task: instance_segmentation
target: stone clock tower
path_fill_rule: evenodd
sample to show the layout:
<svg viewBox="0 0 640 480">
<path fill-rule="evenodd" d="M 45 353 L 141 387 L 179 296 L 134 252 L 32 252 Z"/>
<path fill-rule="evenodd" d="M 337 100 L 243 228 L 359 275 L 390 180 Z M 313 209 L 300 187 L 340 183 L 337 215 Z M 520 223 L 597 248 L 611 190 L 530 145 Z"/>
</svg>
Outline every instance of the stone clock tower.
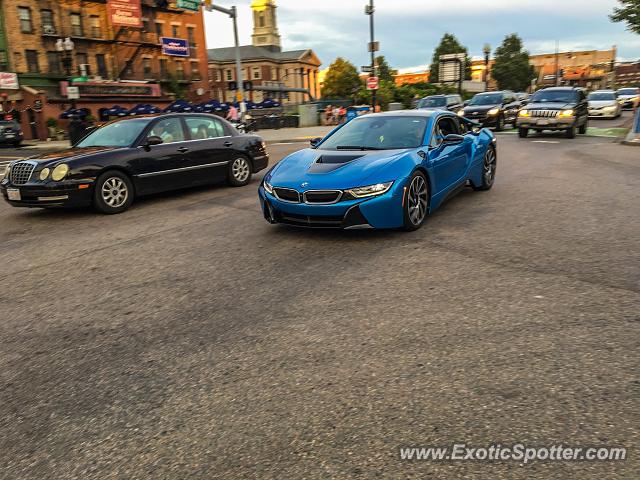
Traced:
<svg viewBox="0 0 640 480">
<path fill-rule="evenodd" d="M 281 43 L 277 25 L 276 8 L 275 0 L 253 0 L 252 4 L 254 28 L 252 38 L 253 46 L 266 48 L 273 51 L 281 51 Z"/>
</svg>

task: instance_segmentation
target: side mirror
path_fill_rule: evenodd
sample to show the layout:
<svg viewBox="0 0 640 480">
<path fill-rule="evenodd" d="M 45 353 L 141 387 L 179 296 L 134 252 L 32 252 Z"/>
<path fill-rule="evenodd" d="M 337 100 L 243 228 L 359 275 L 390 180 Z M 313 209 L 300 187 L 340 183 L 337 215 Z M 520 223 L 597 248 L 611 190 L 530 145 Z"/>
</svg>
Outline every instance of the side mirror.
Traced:
<svg viewBox="0 0 640 480">
<path fill-rule="evenodd" d="M 146 143 L 145 145 L 149 147 L 152 146 L 159 145 L 163 143 L 163 139 L 161 137 L 157 136 L 150 136 L 146 139 Z"/>
<path fill-rule="evenodd" d="M 463 103 L 463 107 L 464 105 L 465 107 L 469 105 L 470 101 L 469 103 L 469 100 L 465 100 Z"/>
<path fill-rule="evenodd" d="M 322 137 L 317 137 L 310 140 L 310 142 L 311 148 L 315 148 L 320 144 L 323 139 Z"/>
<path fill-rule="evenodd" d="M 456 145 L 460 144 L 464 142 L 465 138 L 463 135 L 453 134 L 449 134 L 444 137 L 444 138 L 442 142 L 442 145 Z"/>
</svg>

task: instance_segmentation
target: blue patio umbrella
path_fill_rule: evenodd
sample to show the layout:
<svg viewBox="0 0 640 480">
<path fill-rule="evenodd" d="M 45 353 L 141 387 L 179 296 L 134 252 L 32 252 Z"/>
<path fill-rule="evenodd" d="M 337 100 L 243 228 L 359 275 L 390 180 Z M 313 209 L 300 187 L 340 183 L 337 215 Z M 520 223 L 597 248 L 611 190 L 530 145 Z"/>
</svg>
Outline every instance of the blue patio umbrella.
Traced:
<svg viewBox="0 0 640 480">
<path fill-rule="evenodd" d="M 118 105 L 114 105 L 114 106 L 108 109 L 106 113 L 110 116 L 125 116 L 128 114 L 129 110 L 125 108 Z"/>
<path fill-rule="evenodd" d="M 150 113 L 150 107 L 152 106 L 145 104 L 139 104 L 134 107 L 128 111 L 128 115 L 145 115 Z"/>
</svg>

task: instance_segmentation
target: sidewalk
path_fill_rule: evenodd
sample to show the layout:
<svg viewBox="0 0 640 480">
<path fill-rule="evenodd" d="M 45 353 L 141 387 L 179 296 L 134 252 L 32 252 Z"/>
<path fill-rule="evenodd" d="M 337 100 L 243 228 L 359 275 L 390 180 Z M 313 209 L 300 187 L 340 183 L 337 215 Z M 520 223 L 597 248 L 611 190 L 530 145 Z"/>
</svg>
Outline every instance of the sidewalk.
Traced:
<svg viewBox="0 0 640 480">
<path fill-rule="evenodd" d="M 317 127 L 295 128 L 288 128 L 276 130 L 261 130 L 255 133 L 260 136 L 268 143 L 306 142 L 317 137 L 323 137 L 335 127 L 329 126 L 319 126 Z M 46 150 L 61 150 L 70 147 L 68 140 L 60 141 L 31 141 L 25 141 L 23 149 Z"/>
</svg>

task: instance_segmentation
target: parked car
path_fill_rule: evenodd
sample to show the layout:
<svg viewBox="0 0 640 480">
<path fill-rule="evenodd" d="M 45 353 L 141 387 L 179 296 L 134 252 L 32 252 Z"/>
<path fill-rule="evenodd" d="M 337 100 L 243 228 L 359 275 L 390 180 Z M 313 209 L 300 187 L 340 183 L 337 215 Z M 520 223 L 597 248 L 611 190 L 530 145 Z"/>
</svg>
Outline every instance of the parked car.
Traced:
<svg viewBox="0 0 640 480">
<path fill-rule="evenodd" d="M 521 104 L 514 93 L 510 91 L 493 92 L 479 93 L 472 98 L 465 107 L 458 112 L 458 115 L 480 123 L 485 127 L 493 127 L 497 131 L 503 130 L 506 124 L 515 124 Z"/>
<path fill-rule="evenodd" d="M 311 148 L 299 151 L 285 158 L 267 173 L 258 191 L 264 217 L 269 222 L 309 227 L 358 228 L 399 228 L 415 230 L 421 227 L 427 215 L 433 212 L 448 198 L 469 184 L 476 190 L 489 190 L 494 183 L 497 157 L 496 139 L 490 130 L 474 128 L 471 122 L 444 110 L 406 110 L 367 115 L 357 118 L 333 131 L 326 138 L 312 140 Z"/>
<path fill-rule="evenodd" d="M 630 88 L 622 88 L 617 91 L 618 100 L 621 105 L 622 109 L 634 109 L 640 105 L 640 87 L 632 87 Z"/>
<path fill-rule="evenodd" d="M 9 144 L 15 147 L 19 147 L 23 139 L 23 134 L 20 125 L 16 122 L 12 120 L 0 120 L 0 144 L 5 145 Z"/>
<path fill-rule="evenodd" d="M 530 96 L 528 93 L 524 92 L 516 92 L 515 95 L 517 100 L 520 102 L 521 106 L 524 106 L 528 101 Z"/>
<path fill-rule="evenodd" d="M 618 100 L 616 92 L 613 90 L 599 90 L 591 93 L 587 96 L 589 117 L 618 118 L 622 112 L 622 108 Z"/>
<path fill-rule="evenodd" d="M 577 130 L 580 134 L 586 133 L 588 126 L 588 105 L 586 95 L 583 89 L 576 87 L 552 87 L 537 91 L 530 99 L 526 107 L 520 110 L 517 122 L 519 136 L 523 139 L 527 137 L 530 129 L 539 132 L 546 130 L 564 131 L 567 138 L 575 138 Z"/>
<path fill-rule="evenodd" d="M 417 106 L 418 109 L 442 109 L 456 112 L 464 106 L 461 96 L 457 94 L 448 94 L 446 95 L 434 95 L 425 97 L 420 100 Z"/>
<path fill-rule="evenodd" d="M 269 161 L 264 142 L 259 136 L 239 134 L 229 123 L 217 116 L 193 113 L 129 118 L 108 123 L 94 130 L 73 147 L 64 151 L 39 155 L 10 163 L 0 184 L 0 190 L 5 200 L 15 207 L 65 207 L 93 205 L 98 211 L 109 214 L 119 213 L 127 209 L 136 197 L 153 193 L 227 180 L 234 187 L 248 184 L 253 173 L 266 168 Z"/>
</svg>

